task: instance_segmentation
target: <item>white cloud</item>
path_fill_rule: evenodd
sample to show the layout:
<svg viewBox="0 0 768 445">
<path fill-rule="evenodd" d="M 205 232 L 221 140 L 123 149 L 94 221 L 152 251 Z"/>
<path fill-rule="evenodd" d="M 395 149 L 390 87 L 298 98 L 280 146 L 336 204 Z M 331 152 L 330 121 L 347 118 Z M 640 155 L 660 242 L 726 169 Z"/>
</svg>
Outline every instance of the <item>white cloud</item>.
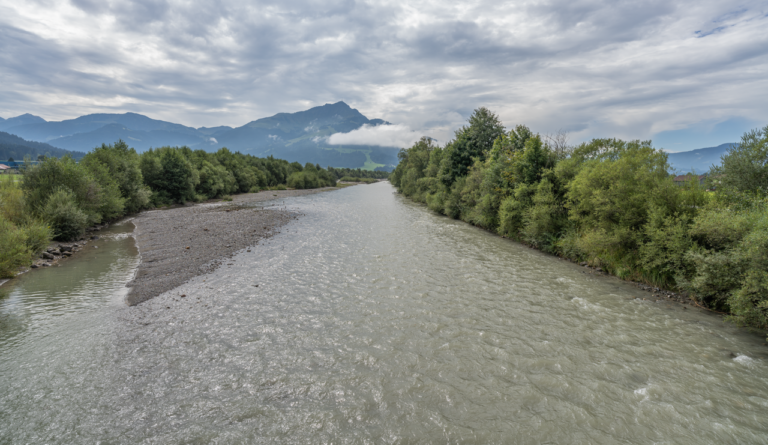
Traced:
<svg viewBox="0 0 768 445">
<path fill-rule="evenodd" d="M 239 125 L 280 112 L 292 112 L 343 100 L 369 117 L 405 124 L 418 133 L 448 141 L 474 108 L 485 106 L 498 113 L 508 127 L 523 123 L 542 133 L 570 129 L 573 142 L 594 137 L 650 138 L 655 134 L 738 117 L 768 123 L 768 8 L 764 0 L 741 0 L 737 5 L 719 0 L 640 0 L 628 3 L 605 0 L 555 0 L 520 2 L 414 0 L 410 1 L 288 0 L 221 1 L 175 0 L 128 2 L 115 0 L 23 1 L 0 0 L 0 116 L 8 117 L 28 112 L 50 119 L 63 119 L 96 112 L 136 112 L 192 126 Z"/>
<path fill-rule="evenodd" d="M 405 148 L 409 147 L 423 136 L 404 125 L 381 125 L 375 126 L 369 125 L 365 125 L 360 128 L 347 133 L 338 133 L 331 135 L 328 139 L 328 143 L 334 145 L 371 145 L 392 147 Z"/>
</svg>

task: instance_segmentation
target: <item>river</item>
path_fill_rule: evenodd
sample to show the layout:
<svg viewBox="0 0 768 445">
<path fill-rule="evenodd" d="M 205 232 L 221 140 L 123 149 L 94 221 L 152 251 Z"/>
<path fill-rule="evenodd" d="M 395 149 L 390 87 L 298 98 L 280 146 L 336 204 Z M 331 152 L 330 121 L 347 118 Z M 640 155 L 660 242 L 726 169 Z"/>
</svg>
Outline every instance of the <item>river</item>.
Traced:
<svg viewBox="0 0 768 445">
<path fill-rule="evenodd" d="M 763 338 L 697 309 L 652 300 L 649 294 L 615 278 L 585 274 L 585 269 L 434 213 L 397 195 L 387 182 L 285 200 L 286 207 L 304 215 L 250 252 L 243 251 L 217 271 L 133 308 L 122 305 L 123 289 L 137 263 L 135 250 L 119 225 L 104 241 L 98 254 L 35 273 L 0 287 L 4 295 L 0 301 L 0 443 L 521 443 L 604 444 L 615 443 L 765 443 L 768 439 L 768 358 Z"/>
</svg>

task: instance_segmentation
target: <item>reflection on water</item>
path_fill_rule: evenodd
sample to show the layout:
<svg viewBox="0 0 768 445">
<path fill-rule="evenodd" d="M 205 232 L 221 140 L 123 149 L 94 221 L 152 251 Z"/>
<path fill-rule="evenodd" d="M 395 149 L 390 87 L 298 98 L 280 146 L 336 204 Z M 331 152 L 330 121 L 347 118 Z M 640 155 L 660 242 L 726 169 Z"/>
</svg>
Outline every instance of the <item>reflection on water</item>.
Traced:
<svg viewBox="0 0 768 445">
<path fill-rule="evenodd" d="M 100 239 L 88 242 L 83 249 L 72 258 L 60 260 L 58 266 L 42 268 L 23 274 L 0 287 L 0 350 L 23 340 L 23 333 L 50 325 L 55 318 L 102 308 L 109 303 L 120 304 L 127 291 L 125 284 L 131 277 L 138 263 L 138 252 L 131 234 L 134 225 L 128 221 L 115 224 L 98 233 Z"/>
<path fill-rule="evenodd" d="M 49 319 L 47 328 L 29 329 L 24 342 L 3 348 L 0 438 L 19 443 L 274 443 L 352 442 L 357 443 L 762 443 L 768 441 L 768 360 L 761 338 L 724 323 L 715 315 L 641 299 L 650 295 L 616 279 L 585 275 L 579 267 L 431 213 L 394 195 L 390 185 L 383 183 L 287 200 L 285 204 L 305 215 L 287 226 L 279 235 L 208 276 L 200 277 L 158 298 L 132 308 L 110 306 Z"/>
</svg>

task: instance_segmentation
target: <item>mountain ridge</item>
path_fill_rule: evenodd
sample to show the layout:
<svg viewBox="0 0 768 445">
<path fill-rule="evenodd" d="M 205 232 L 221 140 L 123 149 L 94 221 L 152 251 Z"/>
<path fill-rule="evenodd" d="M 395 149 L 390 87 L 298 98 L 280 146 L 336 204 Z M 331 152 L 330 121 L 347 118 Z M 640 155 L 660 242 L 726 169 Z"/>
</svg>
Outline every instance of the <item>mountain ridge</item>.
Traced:
<svg viewBox="0 0 768 445">
<path fill-rule="evenodd" d="M 122 139 L 139 152 L 166 145 L 186 145 L 193 149 L 214 151 L 222 147 L 257 156 L 273 156 L 291 161 L 319 163 L 324 166 L 362 168 L 393 167 L 397 162 L 397 147 L 363 146 L 341 146 L 327 144 L 327 137 L 336 133 L 345 133 L 367 125 L 390 125 L 382 119 L 369 119 L 357 110 L 340 101 L 293 113 L 280 113 L 251 121 L 242 126 L 234 128 L 227 126 L 193 128 L 179 124 L 155 119 L 136 113 L 111 114 L 107 113 L 90 114 L 71 119 L 49 122 L 39 117 L 27 114 L 0 121 L 0 126 L 23 139 L 45 143 L 68 150 L 86 150 Z"/>
<path fill-rule="evenodd" d="M 69 154 L 76 159 L 82 158 L 87 153 L 76 151 L 71 151 L 52 146 L 48 144 L 34 141 L 28 141 L 15 135 L 6 132 L 0 131 L 0 162 L 7 160 L 11 158 L 15 161 L 23 161 L 26 156 L 35 161 L 39 155 L 59 157 Z"/>
<path fill-rule="evenodd" d="M 708 172 L 713 165 L 719 165 L 722 155 L 726 153 L 731 146 L 738 146 L 738 143 L 725 143 L 712 147 L 707 147 L 684 152 L 667 153 L 669 162 L 674 172 L 683 173 L 689 173 L 694 172 L 698 174 L 702 174 Z"/>
</svg>

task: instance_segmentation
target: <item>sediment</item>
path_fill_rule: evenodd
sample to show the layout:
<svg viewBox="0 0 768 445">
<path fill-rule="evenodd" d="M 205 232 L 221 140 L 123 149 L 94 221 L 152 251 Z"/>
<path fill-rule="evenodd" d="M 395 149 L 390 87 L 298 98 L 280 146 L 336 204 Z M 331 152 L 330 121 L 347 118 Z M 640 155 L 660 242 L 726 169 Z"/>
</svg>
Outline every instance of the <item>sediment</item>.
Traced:
<svg viewBox="0 0 768 445">
<path fill-rule="evenodd" d="M 136 228 L 134 232 L 141 258 L 135 277 L 127 286 L 131 288 L 126 300 L 127 304 L 133 306 L 177 287 L 194 277 L 212 272 L 237 252 L 254 246 L 261 240 L 279 233 L 280 227 L 299 216 L 277 208 L 261 208 L 247 205 L 251 203 L 336 190 L 335 186 L 321 189 L 273 191 L 236 195 L 231 202 L 185 206 L 171 209 L 147 211 L 136 216 L 132 221 Z"/>
</svg>

